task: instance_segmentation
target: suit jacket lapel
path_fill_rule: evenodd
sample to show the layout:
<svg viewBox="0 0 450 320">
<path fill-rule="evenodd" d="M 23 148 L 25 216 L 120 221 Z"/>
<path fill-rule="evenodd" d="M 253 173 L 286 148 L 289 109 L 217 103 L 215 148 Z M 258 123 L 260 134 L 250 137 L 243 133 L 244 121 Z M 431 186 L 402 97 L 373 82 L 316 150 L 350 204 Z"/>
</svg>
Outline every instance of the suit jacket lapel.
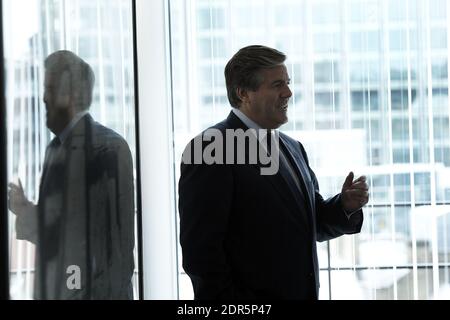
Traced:
<svg viewBox="0 0 450 320">
<path fill-rule="evenodd" d="M 280 138 L 286 147 L 289 154 L 287 155 L 294 159 L 293 163 L 295 164 L 295 168 L 300 175 L 299 178 L 301 184 L 303 184 L 303 190 L 306 190 L 307 194 L 305 196 L 307 200 L 310 210 L 313 210 L 314 198 L 314 191 L 312 187 L 311 177 L 308 171 L 307 172 L 308 167 L 305 160 L 304 160 L 302 155 L 298 152 L 298 148 L 296 148 L 284 137 L 280 133 Z"/>
<path fill-rule="evenodd" d="M 86 126 L 92 126 L 93 120 L 89 113 L 81 118 L 75 126 L 67 137 L 64 143 L 55 148 L 55 144 L 59 142 L 57 136 L 51 141 L 47 148 L 47 151 L 45 156 L 39 189 L 41 194 L 45 193 L 45 189 L 47 184 L 52 178 L 48 175 L 52 175 L 52 168 L 57 163 L 55 162 L 63 160 L 59 158 L 61 151 L 67 154 L 72 152 L 76 149 L 80 148 L 84 146 Z M 68 165 L 65 162 L 64 165 Z"/>
<path fill-rule="evenodd" d="M 279 171 L 273 175 L 260 175 L 272 184 L 273 188 L 278 192 L 279 196 L 283 199 L 284 203 L 295 203 L 297 207 L 301 212 L 305 211 L 305 207 L 300 204 L 293 192 Z M 231 129 L 240 129 L 247 130 L 248 128 L 232 111 L 226 120 L 230 125 Z M 253 164 L 250 166 L 260 173 L 262 168 L 261 164 Z M 305 217 L 305 215 L 295 215 L 296 219 Z M 303 222 L 309 223 L 309 221 L 305 221 Z M 310 215 L 307 212 L 306 215 Z M 248 152 L 248 150 L 245 151 Z"/>
</svg>

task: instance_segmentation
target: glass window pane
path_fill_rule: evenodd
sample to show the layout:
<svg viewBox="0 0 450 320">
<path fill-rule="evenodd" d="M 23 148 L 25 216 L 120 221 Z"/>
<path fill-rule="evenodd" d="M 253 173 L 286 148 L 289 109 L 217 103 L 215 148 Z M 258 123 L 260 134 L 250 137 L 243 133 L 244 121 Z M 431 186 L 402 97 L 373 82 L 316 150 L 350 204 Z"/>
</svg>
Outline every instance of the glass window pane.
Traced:
<svg viewBox="0 0 450 320">
<path fill-rule="evenodd" d="M 339 34 L 333 33 L 317 33 L 319 34 L 315 34 L 313 39 L 314 43 L 314 49 L 315 53 L 338 53 L 341 49 L 341 41 L 339 38 Z"/>
<path fill-rule="evenodd" d="M 138 299 L 138 275 L 135 192 L 136 166 L 136 139 L 135 126 L 132 3 L 126 0 L 72 1 L 54 0 L 42 1 L 4 0 L 3 5 L 3 23 L 7 90 L 8 134 L 8 177 L 10 185 L 10 293 L 12 299 Z"/>
<path fill-rule="evenodd" d="M 349 13 L 349 18 L 350 22 L 359 23 L 376 23 L 379 17 L 380 10 L 381 8 L 378 1 L 374 0 L 366 0 L 362 1 L 356 0 L 351 0 L 348 5 Z"/>
<path fill-rule="evenodd" d="M 312 19 L 313 23 L 318 25 L 338 23 L 340 18 L 339 11 L 339 4 L 335 1 L 326 1 L 324 2 L 313 3 L 312 10 Z"/>
<path fill-rule="evenodd" d="M 338 63 L 331 61 L 322 61 L 320 62 L 316 62 L 314 65 L 314 72 L 315 82 L 318 83 L 335 83 L 339 82 L 339 67 Z"/>
<path fill-rule="evenodd" d="M 410 181 L 410 175 L 408 174 L 395 174 L 394 176 L 394 180 L 395 202 L 398 203 L 407 203 L 411 200 Z"/>
<path fill-rule="evenodd" d="M 446 59 L 433 59 L 432 66 L 431 65 L 432 71 L 432 78 L 435 80 L 447 80 L 448 78 L 448 63 Z"/>
<path fill-rule="evenodd" d="M 379 104 L 378 93 L 377 91 L 352 91 L 351 94 L 352 110 L 355 111 L 361 111 L 365 109 L 376 110 L 380 109 L 379 108 Z M 379 130 L 376 132 L 380 132 Z"/>
<path fill-rule="evenodd" d="M 196 10 L 195 16 L 206 21 L 194 21 L 194 26 L 203 25 L 192 32 L 192 25 L 172 21 L 173 39 L 181 39 L 172 58 L 176 84 L 174 88 L 176 104 L 174 114 L 176 151 L 182 150 L 187 140 L 226 117 L 230 110 L 223 78 L 223 67 L 237 50 L 250 44 L 263 44 L 283 51 L 287 56 L 286 64 L 291 78 L 292 95 L 288 109 L 289 122 L 279 129 L 304 144 L 312 167 L 320 183 L 322 195 L 331 196 L 341 191 L 343 171 L 354 170 L 352 163 L 358 163 L 358 171 L 367 176 L 370 187 L 370 203 L 364 208 L 365 218 L 362 232 L 357 235 L 347 236 L 319 245 L 321 299 L 359 298 L 366 299 L 426 299 L 434 297 L 437 291 L 442 298 L 448 285 L 448 228 L 445 211 L 450 199 L 450 131 L 448 104 L 447 0 L 426 1 L 410 0 L 389 1 L 369 0 L 324 0 L 304 1 L 280 0 L 275 3 L 260 1 L 223 1 L 193 0 Z M 226 42 L 224 52 L 213 53 L 204 42 L 206 38 Z M 433 289 L 433 263 L 439 267 L 439 288 Z M 204 52 L 187 63 L 181 63 L 194 49 Z M 439 249 L 438 259 L 433 261 L 433 241 L 437 241 Z M 432 223 L 438 228 L 436 238 L 430 239 Z M 330 151 L 338 148 L 333 162 L 328 161 Z M 172 0 L 184 14 L 182 0 Z M 181 270 L 179 279 L 187 286 L 186 276 Z M 334 268 L 346 267 L 346 270 L 327 270 L 328 263 Z M 216 22 L 212 14 L 214 10 L 221 12 Z M 205 58 L 213 59 L 214 67 L 205 62 Z M 179 176 L 179 162 L 176 162 L 176 181 Z M 341 290 L 349 282 L 352 290 Z M 331 292 L 327 292 L 329 277 L 331 281 Z M 414 275 L 413 266 L 418 266 L 418 274 Z M 211 33 L 215 25 L 224 26 Z M 344 152 L 349 145 L 354 149 Z"/>
<path fill-rule="evenodd" d="M 373 202 L 376 203 L 380 203 L 385 204 L 390 202 L 391 201 L 390 196 L 390 189 L 391 185 L 390 178 L 388 175 L 377 175 L 371 177 L 370 186 L 372 191 L 371 192 L 371 197 Z"/>
<path fill-rule="evenodd" d="M 432 28 L 430 32 L 430 45 L 432 49 L 446 49 L 447 47 L 447 33 L 446 29 L 438 28 Z"/>
<path fill-rule="evenodd" d="M 377 83 L 380 79 L 380 66 L 378 61 L 373 61 L 364 59 L 366 60 L 351 60 L 349 65 L 350 81 L 353 83 Z"/>
<path fill-rule="evenodd" d="M 358 52 L 379 52 L 380 48 L 380 41 L 379 36 L 380 36 L 378 31 L 367 31 L 365 32 L 353 32 L 349 34 L 350 36 L 349 40 L 350 42 L 350 47 L 351 51 Z"/>
<path fill-rule="evenodd" d="M 415 198 L 416 202 L 421 203 L 430 203 L 431 201 L 431 174 L 427 172 L 423 172 L 421 173 L 415 173 L 414 175 L 415 193 Z"/>
<path fill-rule="evenodd" d="M 225 27 L 225 18 L 223 9 L 219 7 L 211 8 L 206 7 L 202 8 L 199 8 L 197 12 L 198 18 L 197 17 L 199 31 L 209 30 L 216 29 L 221 29 Z"/>
<path fill-rule="evenodd" d="M 339 93 L 335 92 L 317 92 L 315 95 L 315 104 L 317 108 L 321 108 L 330 110 L 330 111 L 334 109 L 332 108 L 339 109 L 339 100 L 340 96 Z"/>
<path fill-rule="evenodd" d="M 198 41 L 199 47 L 198 49 L 199 53 L 200 59 L 223 58 L 225 55 L 227 51 L 225 39 L 221 38 L 213 38 L 215 39 L 208 38 L 204 38 L 206 39 L 201 39 Z"/>
<path fill-rule="evenodd" d="M 391 30 L 389 33 L 389 49 L 392 51 L 405 51 L 407 48 L 407 39 L 406 30 Z"/>
<path fill-rule="evenodd" d="M 231 18 L 235 26 L 239 28 L 243 31 L 248 30 L 248 28 L 257 29 L 265 26 L 266 23 L 265 8 L 261 7 L 262 6 L 247 5 L 247 2 L 240 2 L 238 3 L 233 3 L 235 6 L 234 14 Z M 280 19 L 279 12 L 278 10 L 275 10 L 275 21 L 277 25 L 281 25 L 281 23 L 288 23 L 289 20 L 285 18 L 285 15 L 283 15 L 283 19 Z M 209 19 L 209 15 L 203 15 L 198 17 L 199 20 Z M 206 21 L 202 21 L 201 24 L 206 24 Z"/>
<path fill-rule="evenodd" d="M 447 1 L 445 0 L 431 0 L 428 2 L 430 13 L 430 19 L 434 21 L 445 20 L 445 19 L 447 15 Z"/>
<path fill-rule="evenodd" d="M 407 4 L 412 5 L 410 4 L 414 1 L 401 0 L 397 1 L 390 1 L 388 2 L 389 8 L 388 13 L 389 11 L 389 19 L 392 21 L 399 21 L 406 20 L 408 12 L 407 11 Z"/>
</svg>

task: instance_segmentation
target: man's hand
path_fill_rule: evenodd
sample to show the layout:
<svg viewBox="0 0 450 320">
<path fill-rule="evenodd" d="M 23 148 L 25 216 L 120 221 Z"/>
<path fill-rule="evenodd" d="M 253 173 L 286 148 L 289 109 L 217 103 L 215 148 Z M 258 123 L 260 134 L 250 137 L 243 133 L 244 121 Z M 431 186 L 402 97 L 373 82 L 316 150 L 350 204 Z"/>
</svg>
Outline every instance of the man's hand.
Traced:
<svg viewBox="0 0 450 320">
<path fill-rule="evenodd" d="M 9 183 L 8 202 L 9 210 L 11 210 L 14 214 L 19 215 L 23 214 L 28 206 L 32 205 L 31 204 L 26 197 L 20 180 L 19 178 L 19 185 L 17 185 L 13 183 Z"/>
<path fill-rule="evenodd" d="M 345 181 L 342 187 L 341 198 L 342 204 L 344 209 L 347 213 L 351 213 L 359 209 L 368 203 L 369 197 L 369 188 L 366 182 L 366 177 L 362 176 L 357 179 L 353 181 L 354 176 L 353 172 L 350 172 Z"/>
</svg>

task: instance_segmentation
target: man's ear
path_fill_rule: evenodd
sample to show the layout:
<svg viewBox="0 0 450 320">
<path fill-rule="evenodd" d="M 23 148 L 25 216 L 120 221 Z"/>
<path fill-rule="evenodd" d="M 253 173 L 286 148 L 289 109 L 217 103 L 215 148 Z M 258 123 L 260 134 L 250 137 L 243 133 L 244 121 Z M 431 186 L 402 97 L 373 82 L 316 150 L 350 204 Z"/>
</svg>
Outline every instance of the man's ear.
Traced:
<svg viewBox="0 0 450 320">
<path fill-rule="evenodd" d="M 236 90 L 236 94 L 242 102 L 243 103 L 245 104 L 249 102 L 249 99 L 248 90 L 240 88 L 237 88 Z"/>
</svg>

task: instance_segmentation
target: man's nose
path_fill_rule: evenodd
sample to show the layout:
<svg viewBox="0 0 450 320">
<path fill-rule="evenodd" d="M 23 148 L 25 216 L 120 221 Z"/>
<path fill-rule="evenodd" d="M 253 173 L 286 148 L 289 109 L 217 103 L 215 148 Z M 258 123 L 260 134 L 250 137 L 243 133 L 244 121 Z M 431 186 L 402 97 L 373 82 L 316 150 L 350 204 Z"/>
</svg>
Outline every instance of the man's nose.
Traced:
<svg viewBox="0 0 450 320">
<path fill-rule="evenodd" d="M 285 90 L 283 92 L 283 98 L 290 98 L 292 96 L 292 92 L 287 84 L 285 87 Z"/>
</svg>

